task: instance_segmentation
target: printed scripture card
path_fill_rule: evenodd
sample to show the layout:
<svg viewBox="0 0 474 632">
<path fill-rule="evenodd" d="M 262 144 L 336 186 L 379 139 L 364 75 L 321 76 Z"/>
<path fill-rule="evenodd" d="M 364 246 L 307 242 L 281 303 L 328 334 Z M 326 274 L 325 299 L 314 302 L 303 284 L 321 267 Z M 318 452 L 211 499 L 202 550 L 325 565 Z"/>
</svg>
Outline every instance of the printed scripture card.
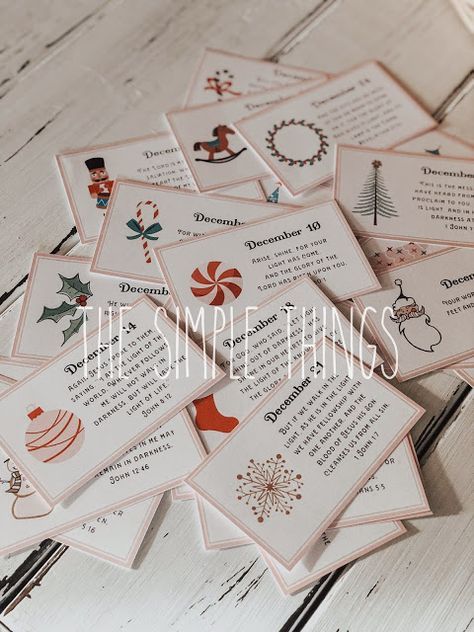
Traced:
<svg viewBox="0 0 474 632">
<path fill-rule="evenodd" d="M 220 379 L 224 375 L 184 334 L 173 322 L 161 313 L 149 299 L 143 298 L 126 311 L 80 342 L 55 358 L 0 396 L 0 445 L 49 504 L 55 505 L 78 489 L 98 472 L 121 456 L 127 449 L 146 437 Z"/>
<path fill-rule="evenodd" d="M 336 301 L 373 291 L 379 287 L 376 277 L 336 204 L 329 202 L 318 206 L 290 212 L 265 220 L 177 244 L 155 249 L 155 253 L 173 299 L 182 311 L 187 307 L 194 318 L 202 310 L 206 322 L 212 321 L 217 305 L 227 317 L 233 311 L 234 317 L 244 313 L 247 307 L 256 306 L 272 293 L 301 277 L 309 275 L 332 301 Z"/>
<path fill-rule="evenodd" d="M 206 48 L 190 84 L 186 97 L 184 105 L 188 106 L 219 102 L 240 96 L 293 84 L 309 79 L 318 78 L 325 79 L 327 74 L 319 71 L 280 64 L 214 49 Z"/>
<path fill-rule="evenodd" d="M 158 187 L 131 181 L 118 180 L 116 184 L 100 234 L 91 267 L 92 272 L 119 277 L 151 282 L 163 281 L 163 276 L 152 254 L 152 248 L 207 234 L 281 213 L 285 210 L 262 201 L 250 201 L 221 196 L 217 197 L 190 192 Z M 293 210 L 287 206 L 286 211 Z"/>
<path fill-rule="evenodd" d="M 356 235 L 385 237 L 454 246 L 474 247 L 474 161 L 463 158 L 448 158 L 423 154 L 415 154 L 376 150 L 342 145 L 338 145 L 336 155 L 336 168 L 334 195 Z"/>
<path fill-rule="evenodd" d="M 390 522 L 384 522 L 357 526 L 340 529 L 332 529 L 325 531 L 308 552 L 305 557 L 290 570 L 286 569 L 262 550 L 262 555 L 278 585 L 285 595 L 293 594 L 312 584 L 320 578 L 352 561 L 361 557 L 406 533 L 406 529 L 401 522 Z"/>
<path fill-rule="evenodd" d="M 462 359 L 472 357 L 474 350 L 474 332 L 472 326 L 474 303 L 474 274 L 472 270 L 472 251 L 463 248 L 444 251 L 380 274 L 381 289 L 368 296 L 353 299 L 360 310 L 368 310 L 366 314 L 371 330 L 398 380 L 402 381 L 452 364 Z"/>
<path fill-rule="evenodd" d="M 0 555 L 23 549 L 47 537 L 55 537 L 99 516 L 104 516 L 145 499 L 156 496 L 180 484 L 184 477 L 200 463 L 205 453 L 193 424 L 186 412 L 182 411 L 157 431 L 128 450 L 119 460 L 105 468 L 88 483 L 62 503 L 52 509 L 40 496 L 19 469 L 15 462 L 0 450 L 0 507 L 2 514 L 2 537 L 0 547 Z"/>
<path fill-rule="evenodd" d="M 221 382 L 212 392 L 194 401 L 188 408 L 204 444 L 209 452 L 217 448 L 223 440 L 242 420 L 250 415 L 260 399 L 266 396 L 289 372 L 288 359 L 290 351 L 292 364 L 301 358 L 303 352 L 324 333 L 334 339 L 356 357 L 362 357 L 366 364 L 376 366 L 381 362 L 376 354 L 351 327 L 351 323 L 338 312 L 333 316 L 331 303 L 308 278 L 304 277 L 264 302 L 257 310 L 235 321 L 216 336 L 214 343 L 218 364 L 229 374 L 240 378 Z M 386 519 L 427 515 L 430 511 L 419 473 L 416 458 L 408 437 L 392 453 L 336 521 L 339 526 Z M 236 527 L 205 502 L 199 506 L 206 548 L 220 548 L 237 545 Z M 298 434 L 287 432 L 287 439 L 290 445 L 298 440 Z M 248 539 L 241 532 L 239 543 L 247 543 Z M 224 538 L 226 522 L 230 532 Z"/>
<path fill-rule="evenodd" d="M 436 122 L 418 104 L 377 62 L 371 60 L 281 103 L 278 103 L 235 123 L 236 128 L 267 164 L 271 170 L 294 196 L 331 178 L 333 174 L 335 145 L 339 143 L 349 143 L 374 147 L 390 147 L 436 126 Z"/>
<path fill-rule="evenodd" d="M 117 510 L 105 516 L 99 516 L 92 521 L 84 523 L 72 530 L 55 537 L 56 540 L 73 548 L 113 563 L 130 568 L 134 560 L 163 496 L 159 495 L 139 502 L 126 508 Z"/>
<path fill-rule="evenodd" d="M 354 366 L 352 378 L 348 373 L 344 352 L 336 344 L 334 358 L 327 362 L 322 344 L 332 346 L 327 339 L 323 339 L 313 352 L 309 352 L 291 378 L 281 382 L 234 431 L 187 479 L 188 484 L 229 518 L 251 538 L 286 568 L 291 569 L 303 556 L 311 545 L 336 518 L 422 415 L 423 409 L 376 375 L 365 378 L 361 367 Z M 299 435 L 294 443 L 288 442 L 288 432 Z"/>
<path fill-rule="evenodd" d="M 130 305 L 142 296 L 148 296 L 159 305 L 164 305 L 170 296 L 166 285 L 157 283 L 143 283 L 95 274 L 90 271 L 92 260 L 84 257 L 51 255 L 44 253 L 36 253 L 33 258 L 12 351 L 13 355 L 19 358 L 38 362 L 49 359 L 82 339 L 85 323 L 89 332 L 99 325 L 99 318 L 108 319 L 110 314 L 115 315 L 120 309 Z"/>
<path fill-rule="evenodd" d="M 81 242 L 84 243 L 96 241 L 111 194 L 114 181 L 117 177 L 127 178 L 180 188 L 193 188 L 193 182 L 180 150 L 172 136 L 165 132 L 103 145 L 67 151 L 56 156 L 57 162 Z"/>
<path fill-rule="evenodd" d="M 407 436 L 384 461 L 382 465 L 358 492 L 355 497 L 331 525 L 331 529 L 338 528 L 350 528 L 355 525 L 363 525 L 371 523 L 385 523 L 390 519 L 407 519 L 432 515 L 420 476 L 418 465 L 411 438 Z M 197 500 L 200 520 L 205 548 L 210 550 L 227 548 L 249 544 L 251 540 L 232 522 L 209 503 L 198 496 Z M 217 406 L 222 401 L 221 409 L 226 410 L 224 397 L 219 398 L 219 390 L 213 395 Z"/>
<path fill-rule="evenodd" d="M 311 86 L 319 85 L 324 79 L 313 79 L 307 82 L 296 84 L 292 86 L 276 88 L 256 94 L 237 97 L 227 101 L 169 112 L 166 116 L 194 179 L 197 188 L 201 191 L 208 191 L 262 177 L 268 175 L 268 169 L 265 164 L 235 130 L 232 123 L 255 111 L 292 96 Z"/>
</svg>

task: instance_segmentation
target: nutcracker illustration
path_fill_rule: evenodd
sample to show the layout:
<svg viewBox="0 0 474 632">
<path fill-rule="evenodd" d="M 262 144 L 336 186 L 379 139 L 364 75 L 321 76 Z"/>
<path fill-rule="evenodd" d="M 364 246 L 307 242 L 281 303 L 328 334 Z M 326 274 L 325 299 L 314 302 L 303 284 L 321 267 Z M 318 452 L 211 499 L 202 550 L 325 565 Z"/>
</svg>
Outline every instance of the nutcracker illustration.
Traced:
<svg viewBox="0 0 474 632">
<path fill-rule="evenodd" d="M 7 458 L 4 462 L 7 478 L 1 478 L 0 483 L 7 486 L 5 493 L 10 494 L 13 500 L 11 511 L 13 517 L 18 520 L 40 518 L 50 514 L 52 510 L 37 493 L 24 476 L 20 472 L 15 464 L 11 459 Z"/>
<path fill-rule="evenodd" d="M 96 200 L 96 207 L 99 209 L 106 210 L 114 181 L 109 179 L 109 175 L 105 166 L 105 160 L 101 157 L 94 157 L 85 161 L 85 164 L 88 169 L 92 183 L 88 186 L 89 192 L 91 197 Z"/>
</svg>

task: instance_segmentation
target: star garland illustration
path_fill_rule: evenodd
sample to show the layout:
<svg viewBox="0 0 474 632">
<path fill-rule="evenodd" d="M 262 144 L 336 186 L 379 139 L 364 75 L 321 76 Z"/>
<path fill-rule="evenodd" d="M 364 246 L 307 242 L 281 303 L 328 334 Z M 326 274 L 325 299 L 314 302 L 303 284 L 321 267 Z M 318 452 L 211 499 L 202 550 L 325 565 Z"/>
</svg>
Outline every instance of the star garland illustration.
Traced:
<svg viewBox="0 0 474 632">
<path fill-rule="evenodd" d="M 236 478 L 240 482 L 236 490 L 238 500 L 243 500 L 247 506 L 252 502 L 251 509 L 260 524 L 274 512 L 289 515 L 293 507 L 293 502 L 302 498 L 299 491 L 303 485 L 301 474 L 295 474 L 294 470 L 289 468 L 281 454 L 277 454 L 274 458 L 270 458 L 262 462 L 250 460 L 245 474 L 238 474 Z"/>
<path fill-rule="evenodd" d="M 83 307 L 87 305 L 87 300 L 94 295 L 90 288 L 90 282 L 84 283 L 81 281 L 78 273 L 72 277 L 66 277 L 59 273 L 62 284 L 61 288 L 55 293 L 65 295 L 72 302 L 70 303 L 63 301 L 59 306 L 51 308 L 44 306 L 42 314 L 36 323 L 46 320 L 51 320 L 57 323 L 64 318 L 68 316 L 73 317 L 76 313 L 78 308 Z M 72 318 L 69 322 L 68 327 L 62 331 L 63 339 L 62 346 L 74 335 L 78 333 L 82 327 L 84 322 L 85 314 L 83 311 L 77 318 Z"/>
<path fill-rule="evenodd" d="M 315 123 L 307 123 L 304 119 L 298 120 L 293 119 L 287 121 L 283 120 L 279 124 L 275 124 L 272 129 L 267 131 L 267 135 L 265 139 L 267 143 L 266 147 L 271 151 L 271 155 L 277 158 L 279 162 L 283 162 L 291 166 L 296 166 L 301 167 L 314 165 L 317 161 L 321 161 L 322 157 L 327 154 L 328 146 L 327 138 L 322 129 L 317 127 Z M 318 150 L 310 157 L 303 159 L 292 158 L 286 155 L 277 148 L 277 137 L 279 132 L 283 129 L 293 126 L 299 126 L 310 130 L 316 137 L 316 141 L 319 145 Z"/>
</svg>

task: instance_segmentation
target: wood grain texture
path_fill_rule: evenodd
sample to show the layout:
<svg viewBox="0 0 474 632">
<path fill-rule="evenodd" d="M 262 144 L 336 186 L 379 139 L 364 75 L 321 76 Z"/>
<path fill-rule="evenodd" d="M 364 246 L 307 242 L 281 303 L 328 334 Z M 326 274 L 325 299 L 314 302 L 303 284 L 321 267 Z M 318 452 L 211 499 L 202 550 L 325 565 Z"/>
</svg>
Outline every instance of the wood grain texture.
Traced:
<svg viewBox="0 0 474 632">
<path fill-rule="evenodd" d="M 472 469 L 472 447 L 474 440 L 474 394 L 470 394 L 423 469 L 423 476 L 434 513 L 434 518 L 414 520 L 407 523 L 408 534 L 393 544 L 360 561 L 345 573 L 336 590 L 329 595 L 308 626 L 309 630 L 364 632 L 424 632 L 431 631 L 464 632 L 472 625 L 474 596 L 472 536 L 474 525 L 472 510 L 473 502 Z"/>
<path fill-rule="evenodd" d="M 286 31 L 287 25 L 306 15 L 309 3 L 296 0 L 279 4 L 278 11 L 272 11 L 274 0 L 224 2 L 213 0 L 190 2 L 186 0 L 139 0 L 134 3 L 112 0 L 84 8 L 84 14 L 93 13 L 86 23 L 60 38 L 64 23 L 60 29 L 53 19 L 50 32 L 46 32 L 48 21 L 38 35 L 43 42 L 34 46 L 40 61 L 29 64 L 27 79 L 16 82 L 1 101 L 2 115 L 0 124 L 2 179 L 0 184 L 1 220 L 0 244 L 4 264 L 0 281 L 0 295 L 16 284 L 26 273 L 30 255 L 36 250 L 51 251 L 71 230 L 73 223 L 53 160 L 54 154 L 63 149 L 145 134 L 166 127 L 161 113 L 179 105 L 202 47 L 210 44 L 259 56 Z M 29 13 L 23 8 L 12 15 L 13 31 L 22 20 L 21 32 L 35 31 L 36 11 Z M 71 17 L 71 27 L 81 18 L 77 9 Z M 65 251 L 78 240 L 74 235 L 61 250 Z M 63 11 L 57 7 L 50 7 L 49 15 Z"/>
</svg>

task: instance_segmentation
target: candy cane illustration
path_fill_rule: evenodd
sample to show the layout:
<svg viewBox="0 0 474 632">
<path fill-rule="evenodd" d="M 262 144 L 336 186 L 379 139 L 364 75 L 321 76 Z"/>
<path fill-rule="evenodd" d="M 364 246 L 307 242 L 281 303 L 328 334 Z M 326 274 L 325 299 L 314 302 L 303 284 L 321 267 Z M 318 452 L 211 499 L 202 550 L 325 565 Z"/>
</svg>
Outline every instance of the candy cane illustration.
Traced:
<svg viewBox="0 0 474 632">
<path fill-rule="evenodd" d="M 150 200 L 138 202 L 136 209 L 136 220 L 132 219 L 127 222 L 127 226 L 137 234 L 126 237 L 131 240 L 141 238 L 145 261 L 148 265 L 152 262 L 149 247 L 148 240 L 155 240 L 159 239 L 153 234 L 162 230 L 160 223 L 155 221 L 159 214 L 159 209 L 157 204 Z M 144 226 L 143 213 L 146 207 L 153 209 L 152 223 L 147 227 Z"/>
</svg>

